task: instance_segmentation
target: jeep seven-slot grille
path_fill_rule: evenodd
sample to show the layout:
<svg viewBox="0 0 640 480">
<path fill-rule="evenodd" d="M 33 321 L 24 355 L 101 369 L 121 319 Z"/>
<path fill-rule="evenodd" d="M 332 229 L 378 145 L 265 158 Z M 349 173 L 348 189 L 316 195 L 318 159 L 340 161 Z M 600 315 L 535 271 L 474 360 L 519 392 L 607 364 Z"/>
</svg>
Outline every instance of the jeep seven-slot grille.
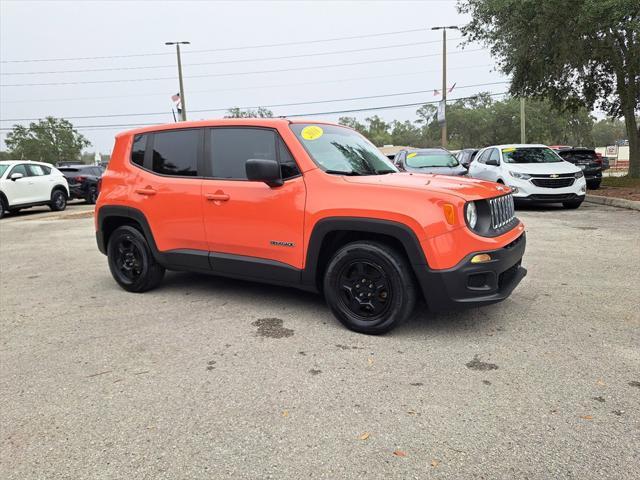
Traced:
<svg viewBox="0 0 640 480">
<path fill-rule="evenodd" d="M 491 226 L 492 230 L 500 230 L 514 220 L 515 216 L 515 210 L 513 198 L 511 194 L 508 194 L 503 196 L 491 199 L 489 201 L 491 220 Z"/>
</svg>

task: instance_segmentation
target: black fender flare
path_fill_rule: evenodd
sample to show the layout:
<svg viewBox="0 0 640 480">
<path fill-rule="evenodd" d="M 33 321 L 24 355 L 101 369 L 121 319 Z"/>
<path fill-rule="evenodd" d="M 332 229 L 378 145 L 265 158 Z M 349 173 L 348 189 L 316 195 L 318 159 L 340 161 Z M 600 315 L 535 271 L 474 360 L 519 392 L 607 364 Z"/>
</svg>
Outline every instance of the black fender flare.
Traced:
<svg viewBox="0 0 640 480">
<path fill-rule="evenodd" d="M 419 241 L 415 233 L 410 227 L 403 223 L 387 220 L 362 217 L 328 217 L 320 220 L 314 225 L 308 245 L 304 270 L 302 274 L 302 284 L 309 286 L 315 285 L 318 271 L 318 263 L 324 240 L 328 234 L 336 231 L 351 232 L 365 232 L 385 235 L 393 238 L 401 243 L 414 269 L 418 266 L 428 266 L 426 257 Z"/>
<path fill-rule="evenodd" d="M 162 259 L 158 249 L 152 232 L 146 217 L 142 211 L 131 207 L 114 205 L 104 205 L 99 208 L 97 212 L 97 223 L 96 238 L 99 250 L 106 255 L 107 240 L 104 227 L 106 219 L 117 217 L 129 219 L 139 224 L 146 238 L 155 260 L 161 263 Z"/>
</svg>

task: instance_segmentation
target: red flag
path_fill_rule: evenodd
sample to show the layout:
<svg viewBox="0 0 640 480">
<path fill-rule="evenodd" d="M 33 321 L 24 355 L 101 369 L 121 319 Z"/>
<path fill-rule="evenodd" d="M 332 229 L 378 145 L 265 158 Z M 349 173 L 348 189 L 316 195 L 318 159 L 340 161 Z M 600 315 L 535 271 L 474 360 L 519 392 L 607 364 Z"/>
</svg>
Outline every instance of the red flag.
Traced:
<svg viewBox="0 0 640 480">
<path fill-rule="evenodd" d="M 180 99 L 180 93 L 178 93 L 176 94 L 172 96 L 171 95 L 171 100 L 174 102 L 178 102 Z"/>
</svg>

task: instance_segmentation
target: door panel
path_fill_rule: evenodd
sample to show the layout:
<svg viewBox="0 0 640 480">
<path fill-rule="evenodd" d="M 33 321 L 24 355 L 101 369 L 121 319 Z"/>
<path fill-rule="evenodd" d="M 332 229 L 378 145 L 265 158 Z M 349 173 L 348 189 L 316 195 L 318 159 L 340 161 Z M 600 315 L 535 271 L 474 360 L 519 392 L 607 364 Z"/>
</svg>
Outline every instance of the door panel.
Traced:
<svg viewBox="0 0 640 480">
<path fill-rule="evenodd" d="M 209 249 L 215 253 L 238 255 L 279 262 L 302 269 L 303 259 L 303 228 L 306 193 L 304 181 L 293 159 L 277 133 L 273 129 L 242 127 L 224 128 L 211 128 L 206 137 L 205 149 L 207 161 L 206 168 L 210 178 L 203 179 L 203 206 L 205 227 Z M 282 186 L 273 188 L 262 182 L 247 181 L 245 164 L 248 159 L 269 159 L 279 161 L 285 182 Z M 216 269 L 215 256 L 212 268 Z"/>
<path fill-rule="evenodd" d="M 215 252 L 254 257 L 281 262 L 302 269 L 303 259 L 303 228 L 305 201 L 305 186 L 302 176 L 288 180 L 282 187 L 272 188 L 261 182 L 207 179 L 203 180 L 203 204 L 205 228 L 210 251 Z"/>
<path fill-rule="evenodd" d="M 133 202 L 132 206 L 142 211 L 146 216 L 158 249 L 164 252 L 171 250 L 208 250 L 202 217 L 202 179 L 198 177 L 198 161 L 202 148 L 202 129 L 187 129 L 155 133 L 149 139 L 144 157 L 143 167 L 138 170 L 131 195 Z M 138 166 L 141 159 L 134 157 Z"/>
<path fill-rule="evenodd" d="M 5 193 L 11 205 L 24 204 L 30 203 L 38 201 L 33 189 L 33 182 L 28 175 L 28 173 L 24 164 L 18 164 L 13 167 L 7 175 L 7 179 L 4 186 Z M 23 178 L 16 180 L 10 180 L 11 175 L 15 173 L 20 173 L 24 175 Z"/>
<path fill-rule="evenodd" d="M 30 174 L 29 179 L 32 183 L 33 193 L 35 200 L 32 201 L 48 201 L 51 197 L 51 186 L 49 180 L 51 175 L 45 175 L 45 171 L 39 164 L 26 165 L 27 172 Z"/>
</svg>

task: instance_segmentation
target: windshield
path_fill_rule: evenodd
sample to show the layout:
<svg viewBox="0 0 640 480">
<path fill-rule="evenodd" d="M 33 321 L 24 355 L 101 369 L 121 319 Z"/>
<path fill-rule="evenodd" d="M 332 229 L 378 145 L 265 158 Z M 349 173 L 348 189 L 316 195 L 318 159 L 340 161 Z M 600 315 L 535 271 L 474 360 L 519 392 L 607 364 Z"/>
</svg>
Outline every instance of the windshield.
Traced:
<svg viewBox="0 0 640 480">
<path fill-rule="evenodd" d="M 522 147 L 518 148 L 513 147 L 502 149 L 502 155 L 505 163 L 516 163 L 520 164 L 529 163 L 555 163 L 564 161 L 553 151 L 546 147 Z"/>
<path fill-rule="evenodd" d="M 3 164 L 1 165 L 0 166 L 0 177 L 2 177 L 2 176 L 8 168 L 9 166 L 10 165 Z"/>
<path fill-rule="evenodd" d="M 329 173 L 351 175 L 373 175 L 398 172 L 394 165 L 370 142 L 364 137 L 355 131 L 347 128 L 332 125 L 292 124 L 291 129 L 311 157 L 318 166 Z"/>
<path fill-rule="evenodd" d="M 406 162 L 407 166 L 415 168 L 438 167 L 455 167 L 459 165 L 458 161 L 451 153 L 440 150 L 433 150 L 431 151 L 422 151 L 409 153 L 406 158 Z"/>
</svg>

